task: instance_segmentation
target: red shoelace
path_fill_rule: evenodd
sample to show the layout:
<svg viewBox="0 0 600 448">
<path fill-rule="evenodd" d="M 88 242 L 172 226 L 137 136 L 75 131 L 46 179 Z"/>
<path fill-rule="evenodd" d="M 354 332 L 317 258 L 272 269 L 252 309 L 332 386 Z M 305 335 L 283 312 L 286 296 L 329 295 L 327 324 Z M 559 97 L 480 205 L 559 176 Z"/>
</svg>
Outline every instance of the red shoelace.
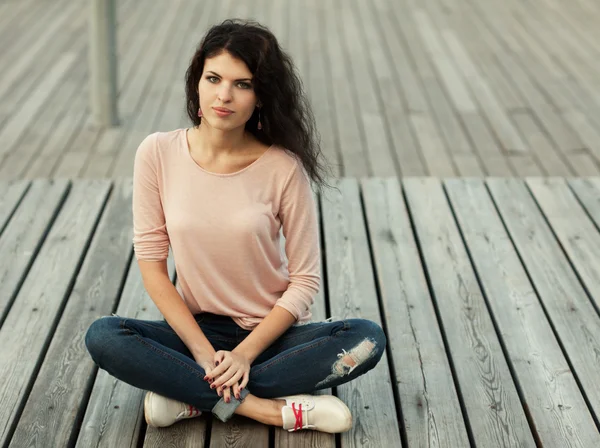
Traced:
<svg viewBox="0 0 600 448">
<path fill-rule="evenodd" d="M 302 428 L 303 419 L 302 414 L 302 404 L 299 404 L 299 407 L 297 411 L 294 404 L 296 403 L 292 403 L 292 408 L 294 415 L 296 419 L 294 430 L 295 431 Z"/>
<path fill-rule="evenodd" d="M 191 405 L 187 405 L 189 406 L 188 412 L 188 416 L 198 415 L 200 412 L 199 410 Z"/>
</svg>

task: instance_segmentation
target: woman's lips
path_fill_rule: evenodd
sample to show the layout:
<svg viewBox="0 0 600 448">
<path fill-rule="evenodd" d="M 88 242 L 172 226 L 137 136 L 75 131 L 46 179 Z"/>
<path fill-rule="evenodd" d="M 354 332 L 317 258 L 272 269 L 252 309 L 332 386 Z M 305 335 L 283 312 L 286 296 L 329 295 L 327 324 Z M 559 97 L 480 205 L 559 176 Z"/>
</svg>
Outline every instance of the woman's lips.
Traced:
<svg viewBox="0 0 600 448">
<path fill-rule="evenodd" d="M 234 112 L 224 109 L 217 108 L 213 108 L 213 109 L 218 116 L 221 117 L 225 117 L 230 115 L 234 113 Z"/>
</svg>

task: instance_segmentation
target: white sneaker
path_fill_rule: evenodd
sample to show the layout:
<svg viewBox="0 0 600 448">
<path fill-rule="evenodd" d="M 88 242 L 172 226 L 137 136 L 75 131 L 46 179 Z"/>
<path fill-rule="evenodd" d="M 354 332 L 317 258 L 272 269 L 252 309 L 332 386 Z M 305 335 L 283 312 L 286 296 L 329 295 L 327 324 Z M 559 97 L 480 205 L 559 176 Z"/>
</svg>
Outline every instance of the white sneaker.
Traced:
<svg viewBox="0 0 600 448">
<path fill-rule="evenodd" d="M 347 431 L 352 428 L 352 416 L 350 411 L 346 404 L 337 397 L 329 395 L 296 395 L 278 398 L 286 401 L 287 405 L 282 408 L 283 428 L 291 432 L 303 429 L 308 429 L 330 433 L 339 433 Z"/>
<path fill-rule="evenodd" d="M 151 391 L 146 393 L 144 401 L 144 409 L 145 419 L 148 425 L 154 427 L 164 427 L 169 426 L 180 420 L 200 416 L 202 412 L 193 406 L 165 397 Z"/>
</svg>

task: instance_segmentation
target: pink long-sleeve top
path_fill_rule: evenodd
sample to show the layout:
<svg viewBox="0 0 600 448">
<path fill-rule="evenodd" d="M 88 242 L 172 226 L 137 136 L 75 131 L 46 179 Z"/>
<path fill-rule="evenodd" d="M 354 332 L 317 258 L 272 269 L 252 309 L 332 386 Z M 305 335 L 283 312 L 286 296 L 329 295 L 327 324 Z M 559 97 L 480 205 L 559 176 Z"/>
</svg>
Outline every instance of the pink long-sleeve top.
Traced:
<svg viewBox="0 0 600 448">
<path fill-rule="evenodd" d="M 197 165 L 189 153 L 185 129 L 155 133 L 145 138 L 136 152 L 133 179 L 133 242 L 137 260 L 157 261 L 166 260 L 171 245 L 178 278 L 178 291 L 193 314 L 205 312 L 229 316 L 244 329 L 252 330 L 277 305 L 289 311 L 301 324 L 311 319 L 310 308 L 320 287 L 320 251 L 316 210 L 309 179 L 302 165 L 289 151 L 274 145 L 246 168 L 231 174 L 212 173 Z M 285 257 L 280 250 L 280 228 L 285 236 Z"/>
</svg>

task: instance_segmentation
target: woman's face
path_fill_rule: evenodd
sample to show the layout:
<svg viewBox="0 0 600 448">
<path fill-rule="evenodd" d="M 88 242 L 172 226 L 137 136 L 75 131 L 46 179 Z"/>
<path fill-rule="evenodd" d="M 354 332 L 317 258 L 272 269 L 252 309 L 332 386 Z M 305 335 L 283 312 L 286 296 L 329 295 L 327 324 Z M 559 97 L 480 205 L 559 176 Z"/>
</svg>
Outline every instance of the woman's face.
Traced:
<svg viewBox="0 0 600 448">
<path fill-rule="evenodd" d="M 252 74 L 244 62 L 234 58 L 227 52 L 223 52 L 218 55 L 205 60 L 204 69 L 198 87 L 200 106 L 202 113 L 202 124 L 206 123 L 213 128 L 225 131 L 232 130 L 244 125 L 248 121 L 257 105 L 257 99 L 252 84 Z"/>
</svg>

